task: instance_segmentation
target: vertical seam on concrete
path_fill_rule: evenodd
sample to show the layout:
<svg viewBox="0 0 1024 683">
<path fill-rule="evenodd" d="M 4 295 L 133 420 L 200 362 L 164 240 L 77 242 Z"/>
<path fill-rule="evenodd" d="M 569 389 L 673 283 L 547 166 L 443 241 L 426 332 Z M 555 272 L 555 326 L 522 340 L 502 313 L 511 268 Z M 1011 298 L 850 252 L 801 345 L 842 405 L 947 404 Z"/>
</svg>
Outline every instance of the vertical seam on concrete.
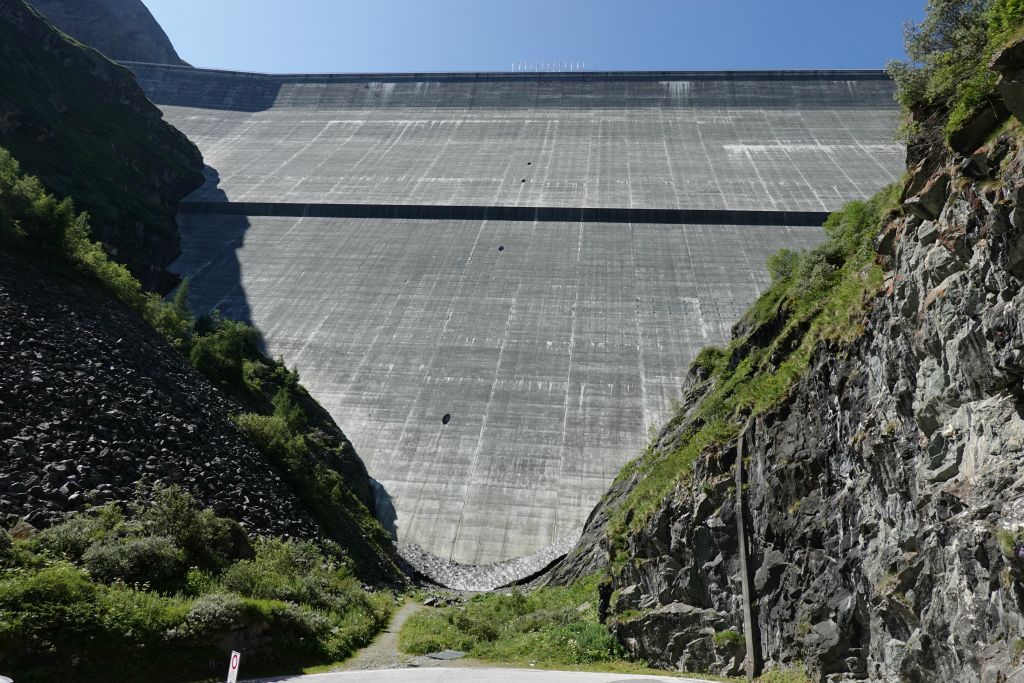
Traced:
<svg viewBox="0 0 1024 683">
<path fill-rule="evenodd" d="M 563 402 L 563 420 L 558 462 L 559 470 L 559 481 L 564 483 L 564 463 L 568 416 L 570 404 L 570 395 L 572 386 L 573 362 L 575 347 L 575 334 L 577 317 L 576 313 L 579 297 L 581 263 L 582 245 L 585 222 L 581 219 L 579 224 L 575 281 L 573 289 L 574 294 L 570 318 L 570 334 L 565 395 Z M 561 516 L 557 515 L 552 521 L 552 537 L 556 536 L 555 529 Z M 583 389 L 583 383 L 581 383 L 581 396 Z"/>
<path fill-rule="evenodd" d="M 839 162 L 835 160 L 830 151 L 826 151 L 825 155 L 840 171 L 843 175 L 862 197 L 868 198 L 869 194 L 865 193 L 861 187 L 854 181 Z M 856 139 L 849 127 L 841 118 L 833 114 L 834 117 L 846 132 L 855 140 Z M 865 151 L 860 146 L 861 152 Z"/>
<path fill-rule="evenodd" d="M 777 202 L 771 190 L 761 174 L 757 164 L 754 160 L 749 148 L 750 147 L 744 147 L 744 152 L 752 169 L 753 169 L 758 180 L 761 184 L 764 191 L 774 210 L 777 206 Z"/>
<path fill-rule="evenodd" d="M 676 206 L 676 209 L 682 209 L 678 192 L 678 184 L 676 172 L 673 165 L 671 154 L 668 147 L 667 140 L 667 136 L 663 127 L 662 134 L 662 140 L 666 157 L 666 161 Z M 668 122 L 662 118 L 662 124 L 664 125 Z"/>
<path fill-rule="evenodd" d="M 695 111 L 693 117 L 693 124 L 702 149 L 705 155 L 704 159 L 710 172 L 712 178 L 718 191 L 718 198 L 721 202 L 721 206 L 726 206 L 725 197 L 722 187 L 707 147 L 700 129 L 700 124 Z"/>
<path fill-rule="evenodd" d="M 411 279 L 407 276 L 404 282 L 395 294 L 391 294 L 383 287 L 374 307 L 374 312 L 378 309 L 385 298 L 390 299 L 390 305 L 386 314 L 382 317 L 373 316 L 369 319 L 378 322 L 369 348 L 376 348 L 379 338 L 398 305 L 405 302 L 403 297 Z M 368 364 L 371 354 L 365 353 L 356 366 L 349 374 L 348 378 L 344 383 L 344 388 L 339 394 L 339 400 L 345 398 L 351 390 L 353 384 L 361 371 Z M 368 456 L 362 455 L 364 460 Z M 395 367 L 393 362 L 391 368 Z M 389 377 L 391 371 L 389 368 Z"/>
<path fill-rule="evenodd" d="M 889 178 L 893 182 L 897 181 L 897 177 L 889 170 L 884 167 L 881 162 L 864 147 L 862 142 L 855 136 L 853 138 L 858 148 L 864 153 L 865 157 L 869 159 L 883 171 Z M 848 125 L 845 126 L 848 132 L 851 132 Z"/>
<path fill-rule="evenodd" d="M 452 316 L 454 307 L 462 292 L 469 271 L 473 262 L 473 256 L 477 249 L 482 234 L 488 223 L 486 219 L 481 222 L 478 233 L 470 250 L 459 284 L 448 308 L 445 320 L 440 331 L 437 336 L 431 355 L 425 366 L 428 374 L 437 354 L 438 347 L 443 339 Z M 399 447 L 404 439 L 413 416 L 429 382 L 425 379 L 407 415 L 401 432 L 395 442 L 396 446 L 388 463 L 388 471 L 390 471 L 399 452 Z"/>
<path fill-rule="evenodd" d="M 643 354 L 643 337 L 641 307 L 641 293 L 637 265 L 636 246 L 634 232 L 635 227 L 633 223 L 629 223 L 630 237 L 630 251 L 634 274 L 633 275 L 635 305 L 636 309 L 635 317 L 637 336 L 637 355 L 640 378 L 640 387 L 644 428 L 649 427 L 648 416 L 648 403 L 646 387 L 646 369 Z"/>
<path fill-rule="evenodd" d="M 523 277 L 520 273 L 516 286 L 499 349 L 494 375 L 485 410 L 482 418 L 476 447 L 470 472 L 466 482 L 467 486 L 472 488 L 475 475 L 478 466 L 489 414 L 492 406 L 495 393 L 500 377 L 501 365 L 505 347 L 508 340 L 511 324 L 515 316 L 516 305 L 522 284 Z M 453 560 L 466 511 L 471 497 L 467 494 L 462 501 L 462 507 L 453 537 L 448 560 Z M 537 224 L 535 221 L 531 233 L 530 245 L 534 243 L 533 234 L 536 230 Z M 528 248 L 527 257 L 523 260 L 528 260 L 529 252 Z M 508 528 L 506 524 L 506 538 Z M 503 544 L 507 539 L 503 537 Z"/>
</svg>

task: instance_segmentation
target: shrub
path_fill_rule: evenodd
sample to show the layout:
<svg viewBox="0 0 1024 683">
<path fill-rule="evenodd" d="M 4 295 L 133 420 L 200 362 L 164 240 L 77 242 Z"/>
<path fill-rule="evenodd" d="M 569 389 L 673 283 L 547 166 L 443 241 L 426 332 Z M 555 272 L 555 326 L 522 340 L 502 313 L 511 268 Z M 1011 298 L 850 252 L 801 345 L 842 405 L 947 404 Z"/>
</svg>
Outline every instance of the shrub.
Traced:
<svg viewBox="0 0 1024 683">
<path fill-rule="evenodd" d="M 909 61 L 893 61 L 886 67 L 897 83 L 897 98 L 906 109 L 913 111 L 931 109 L 943 112 L 945 117 L 944 130 L 947 137 L 993 97 L 998 77 L 987 68 L 991 58 L 1024 26 L 1024 4 L 1019 0 L 928 0 L 925 19 L 919 24 L 909 24 L 905 30 L 905 45 Z"/>
<path fill-rule="evenodd" d="M 232 560 L 251 556 L 252 552 L 246 533 L 236 521 L 217 516 L 211 509 L 201 509 L 193 497 L 180 487 L 155 487 L 150 503 L 135 506 L 136 518 L 145 533 L 154 536 L 167 536 L 184 551 L 186 565 L 209 569 L 219 569 Z"/>
<path fill-rule="evenodd" d="M 804 293 L 811 293 L 819 291 L 831 284 L 834 276 L 845 262 L 845 255 L 840 245 L 834 242 L 825 242 L 805 254 L 800 261 L 797 288 Z"/>
<path fill-rule="evenodd" d="M 213 593 L 200 597 L 192 603 L 183 621 L 174 631 L 173 636 L 179 638 L 197 642 L 216 636 L 234 627 L 242 624 L 247 612 L 251 612 L 250 605 L 240 596 L 228 593 Z"/>
<path fill-rule="evenodd" d="M 93 577 L 105 583 L 120 581 L 132 586 L 149 586 L 158 591 L 168 592 L 180 586 L 185 574 L 184 554 L 171 538 L 162 536 L 149 536 L 141 538 L 121 538 L 97 543 L 89 547 L 82 557 L 83 564 Z"/>
<path fill-rule="evenodd" d="M 789 279 L 795 274 L 800 264 L 800 254 L 794 251 L 783 248 L 768 258 L 767 267 L 772 282 Z"/>
<path fill-rule="evenodd" d="M 295 467 L 301 467 L 309 449 L 304 436 L 293 432 L 284 418 L 278 415 L 263 415 L 252 413 L 238 415 L 233 418 L 236 425 L 247 438 L 262 451 L 283 463 L 290 463 Z"/>
<path fill-rule="evenodd" d="M 31 544 L 35 549 L 52 553 L 67 560 L 79 561 L 92 544 L 102 541 L 112 535 L 124 522 L 123 513 L 115 505 L 107 505 L 96 510 L 81 514 L 75 515 L 61 523 L 42 531 L 33 538 Z"/>
<path fill-rule="evenodd" d="M 364 599 L 366 594 L 345 565 L 325 556 L 315 545 L 307 542 L 283 541 L 272 539 L 261 539 L 256 545 L 256 559 L 235 563 L 221 576 L 221 583 L 226 589 L 248 597 L 296 602 L 342 614 L 354 607 L 371 610 L 371 606 Z"/>
<path fill-rule="evenodd" d="M 225 320 L 221 320 L 210 334 L 195 337 L 192 341 L 190 359 L 193 365 L 208 378 L 225 383 L 239 385 L 243 384 L 242 366 L 243 359 L 258 354 L 259 336 L 255 329 L 241 322 Z"/>
</svg>

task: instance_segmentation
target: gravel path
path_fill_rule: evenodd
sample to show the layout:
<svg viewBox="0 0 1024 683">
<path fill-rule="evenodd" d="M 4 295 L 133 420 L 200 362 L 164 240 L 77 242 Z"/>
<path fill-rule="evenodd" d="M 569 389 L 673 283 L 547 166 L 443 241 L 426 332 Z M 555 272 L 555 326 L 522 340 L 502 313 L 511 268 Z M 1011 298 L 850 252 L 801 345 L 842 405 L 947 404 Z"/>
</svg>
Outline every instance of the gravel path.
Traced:
<svg viewBox="0 0 1024 683">
<path fill-rule="evenodd" d="M 425 607 L 418 602 L 409 600 L 397 610 L 386 629 L 368 646 L 359 651 L 356 655 L 342 665 L 338 670 L 357 670 L 388 669 L 409 666 L 417 659 L 422 659 L 401 653 L 398 646 L 400 632 L 403 625 L 411 616 Z"/>
<path fill-rule="evenodd" d="M 402 653 L 399 648 L 399 634 L 405 622 L 414 614 L 427 608 L 417 601 L 408 600 L 393 616 L 387 628 L 368 646 L 359 651 L 350 659 L 338 667 L 337 671 L 359 671 L 406 668 L 432 668 L 436 667 L 453 668 L 474 668 L 486 665 L 482 662 L 467 657 L 455 660 L 436 660 L 423 656 L 415 656 Z"/>
</svg>

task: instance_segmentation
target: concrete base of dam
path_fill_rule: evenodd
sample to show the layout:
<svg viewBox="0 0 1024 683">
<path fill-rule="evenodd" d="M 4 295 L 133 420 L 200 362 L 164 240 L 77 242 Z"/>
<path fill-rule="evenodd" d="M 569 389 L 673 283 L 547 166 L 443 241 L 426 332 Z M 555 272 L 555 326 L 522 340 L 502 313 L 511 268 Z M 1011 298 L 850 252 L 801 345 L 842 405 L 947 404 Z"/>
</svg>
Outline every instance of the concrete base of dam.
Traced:
<svg viewBox="0 0 1024 683">
<path fill-rule="evenodd" d="M 768 284 L 765 259 L 780 248 L 804 249 L 821 242 L 824 213 L 871 194 L 896 178 L 903 167 L 903 149 L 892 141 L 897 119 L 892 83 L 880 72 L 264 75 L 131 65 L 149 96 L 205 153 L 209 182 L 186 201 L 180 219 L 184 252 L 173 268 L 192 279 L 192 306 L 251 321 L 261 329 L 271 354 L 282 355 L 345 430 L 381 487 L 378 513 L 402 544 L 416 544 L 424 567 L 442 567 L 474 587 L 533 570 L 576 531 L 623 464 L 644 449 L 648 427 L 665 419 L 690 361 L 703 346 L 724 342 L 731 324 Z M 483 580 L 454 563 L 490 565 Z"/>
</svg>

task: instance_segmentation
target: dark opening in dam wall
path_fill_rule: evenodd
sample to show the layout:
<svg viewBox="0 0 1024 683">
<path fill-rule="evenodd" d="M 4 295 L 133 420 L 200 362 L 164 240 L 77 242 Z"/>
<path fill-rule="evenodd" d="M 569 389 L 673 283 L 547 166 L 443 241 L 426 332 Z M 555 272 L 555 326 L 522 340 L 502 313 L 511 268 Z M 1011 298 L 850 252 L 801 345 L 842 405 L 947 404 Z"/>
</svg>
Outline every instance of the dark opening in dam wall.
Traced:
<svg viewBox="0 0 1024 683">
<path fill-rule="evenodd" d="M 554 547 L 577 530 L 622 464 L 644 449 L 647 426 L 663 420 L 691 359 L 703 346 L 724 341 L 730 326 L 768 283 L 764 260 L 781 247 L 800 249 L 820 243 L 822 218 L 849 200 L 869 196 L 902 173 L 904 149 L 893 141 L 898 115 L 891 82 L 879 72 L 260 75 L 132 64 L 141 83 L 169 120 L 200 146 L 209 165 L 208 182 L 182 205 L 183 253 L 174 268 L 192 279 L 193 305 L 249 318 L 262 330 L 271 354 L 281 354 L 344 428 L 388 496 L 399 540 L 461 563 L 494 563 Z"/>
</svg>

